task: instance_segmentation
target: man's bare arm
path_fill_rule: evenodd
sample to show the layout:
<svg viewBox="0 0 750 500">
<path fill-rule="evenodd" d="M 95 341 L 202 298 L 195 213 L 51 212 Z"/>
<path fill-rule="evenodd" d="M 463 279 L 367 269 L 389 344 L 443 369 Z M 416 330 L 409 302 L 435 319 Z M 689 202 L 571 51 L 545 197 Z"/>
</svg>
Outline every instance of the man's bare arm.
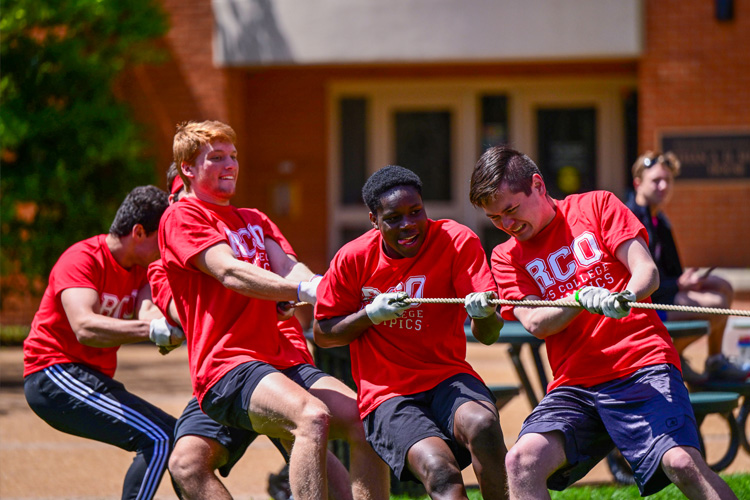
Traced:
<svg viewBox="0 0 750 500">
<path fill-rule="evenodd" d="M 197 255 L 192 259 L 192 263 L 201 271 L 215 278 L 227 288 L 243 295 L 255 298 L 274 301 L 292 301 L 297 300 L 297 290 L 298 282 L 289 280 L 272 271 L 265 270 L 255 265 L 236 259 L 230 246 L 223 241 L 210 247 Z"/>
<path fill-rule="evenodd" d="M 112 318 L 99 313 L 100 302 L 99 294 L 96 290 L 88 288 L 69 288 L 61 291 L 61 301 L 67 317 L 72 329 L 80 343 L 92 347 L 110 347 L 149 340 L 149 331 L 150 321 Z"/>
</svg>

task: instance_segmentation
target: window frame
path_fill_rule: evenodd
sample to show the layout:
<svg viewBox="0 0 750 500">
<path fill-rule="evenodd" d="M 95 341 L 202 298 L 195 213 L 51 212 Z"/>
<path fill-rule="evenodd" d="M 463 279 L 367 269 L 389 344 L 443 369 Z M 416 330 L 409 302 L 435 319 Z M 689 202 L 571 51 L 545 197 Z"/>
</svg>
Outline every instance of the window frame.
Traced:
<svg viewBox="0 0 750 500">
<path fill-rule="evenodd" d="M 367 99 L 367 156 L 366 177 L 378 169 L 395 161 L 393 110 L 450 110 L 452 130 L 452 160 L 451 173 L 454 180 L 453 199 L 449 202 L 426 202 L 429 218 L 452 218 L 466 225 L 478 233 L 491 224 L 481 211 L 471 206 L 468 195 L 469 181 L 473 167 L 481 152 L 481 97 L 485 95 L 506 95 L 508 100 L 508 135 L 511 146 L 537 158 L 536 109 L 541 108 L 593 107 L 596 111 L 596 148 L 597 180 L 596 188 L 609 190 L 622 197 L 628 188 L 626 172 L 624 112 L 626 93 L 637 89 L 637 78 L 617 76 L 582 78 L 567 77 L 491 79 L 400 80 L 335 81 L 328 86 L 329 145 L 328 150 L 328 251 L 330 259 L 343 242 L 340 235 L 344 228 L 369 230 L 368 211 L 364 204 L 346 205 L 340 202 L 341 184 L 339 99 L 346 97 L 363 97 Z"/>
</svg>

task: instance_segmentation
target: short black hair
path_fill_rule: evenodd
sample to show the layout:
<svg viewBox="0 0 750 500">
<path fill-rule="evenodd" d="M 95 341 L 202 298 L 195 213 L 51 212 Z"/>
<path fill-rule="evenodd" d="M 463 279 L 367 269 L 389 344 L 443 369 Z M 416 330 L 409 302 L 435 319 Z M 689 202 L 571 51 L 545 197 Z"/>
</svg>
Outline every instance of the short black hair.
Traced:
<svg viewBox="0 0 750 500">
<path fill-rule="evenodd" d="M 376 214 L 378 210 L 382 208 L 380 200 L 381 196 L 386 192 L 398 186 L 413 186 L 422 196 L 422 182 L 418 175 L 412 171 L 403 167 L 395 165 L 390 165 L 380 169 L 370 176 L 365 183 L 362 189 L 362 196 L 363 200 L 373 214 Z"/>
<path fill-rule="evenodd" d="M 118 209 L 109 231 L 112 235 L 121 237 L 129 234 L 136 224 L 141 224 L 148 235 L 158 229 L 160 219 L 168 205 L 168 193 L 152 185 L 135 187 L 126 197 Z"/>
</svg>

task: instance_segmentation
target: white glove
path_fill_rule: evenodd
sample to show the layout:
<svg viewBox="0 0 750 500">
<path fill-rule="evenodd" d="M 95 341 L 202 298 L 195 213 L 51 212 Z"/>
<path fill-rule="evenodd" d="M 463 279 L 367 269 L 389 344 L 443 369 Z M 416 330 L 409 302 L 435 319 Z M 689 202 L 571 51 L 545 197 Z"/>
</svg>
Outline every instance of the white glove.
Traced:
<svg viewBox="0 0 750 500">
<path fill-rule="evenodd" d="M 185 339 L 184 331 L 178 326 L 173 326 L 166 322 L 166 318 L 151 319 L 149 333 L 149 339 L 158 346 L 180 346 Z"/>
<path fill-rule="evenodd" d="M 636 297 L 634 293 L 627 290 L 620 292 L 614 292 L 603 299 L 601 303 L 602 313 L 608 317 L 618 319 L 625 317 L 630 313 L 631 309 L 629 303 L 635 301 Z"/>
<path fill-rule="evenodd" d="M 365 310 L 367 315 L 374 324 L 378 324 L 389 320 L 393 320 L 401 317 L 406 309 L 411 305 L 402 301 L 409 296 L 404 292 L 392 292 L 390 293 L 382 293 L 376 296 L 371 303 L 365 306 Z"/>
<path fill-rule="evenodd" d="M 617 319 L 627 316 L 630 312 L 630 307 L 627 302 L 634 302 L 636 298 L 634 293 L 627 290 L 620 292 L 611 292 L 605 288 L 586 286 L 576 291 L 575 296 L 576 301 L 582 305 L 586 310 L 592 313 L 605 315 L 605 316 Z"/>
<path fill-rule="evenodd" d="M 602 301 L 610 295 L 610 291 L 606 288 L 587 286 L 585 286 L 575 292 L 575 300 L 586 310 L 591 313 L 598 314 L 602 314 Z"/>
<path fill-rule="evenodd" d="M 494 314 L 496 311 L 497 306 L 489 303 L 489 299 L 497 299 L 495 292 L 472 292 L 465 296 L 465 307 L 468 314 L 471 318 L 478 319 L 486 318 Z"/>
<path fill-rule="evenodd" d="M 312 305 L 315 305 L 317 298 L 316 294 L 318 285 L 322 279 L 322 275 L 315 275 L 308 281 L 301 281 L 298 286 L 297 293 L 298 302 L 306 302 Z"/>
</svg>

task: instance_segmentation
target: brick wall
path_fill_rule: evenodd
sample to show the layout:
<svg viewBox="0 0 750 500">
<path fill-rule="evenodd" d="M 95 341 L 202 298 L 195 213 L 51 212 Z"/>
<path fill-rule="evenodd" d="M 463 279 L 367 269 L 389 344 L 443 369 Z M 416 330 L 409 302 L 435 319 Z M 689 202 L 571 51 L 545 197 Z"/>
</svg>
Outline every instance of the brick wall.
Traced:
<svg viewBox="0 0 750 500">
<path fill-rule="evenodd" d="M 220 119 L 230 122 L 238 132 L 242 174 L 236 203 L 259 207 L 275 218 L 299 252 L 310 264 L 318 268 L 326 265 L 326 170 L 327 158 L 326 88 L 329 82 L 338 79 L 374 78 L 402 78 L 489 77 L 498 75 L 631 74 L 635 66 L 631 61 L 610 61 L 533 64 L 399 65 L 371 68 L 360 66 L 223 69 L 213 66 L 211 41 L 214 22 L 209 0 L 162 0 L 173 25 L 163 44 L 171 57 L 165 64 L 154 68 L 136 68 L 124 81 L 124 88 L 157 144 L 155 153 L 162 176 L 171 157 L 171 140 L 176 122 L 189 119 Z M 750 49 L 750 21 L 750 3 L 735 1 L 735 20 L 722 24 L 714 19 L 714 3 L 701 0 L 645 0 L 645 51 L 637 69 L 639 76 L 639 149 L 655 149 L 659 132 L 678 129 L 712 131 L 750 130 Z M 685 265 L 749 266 L 748 235 L 750 227 L 749 179 L 737 182 L 714 182 L 678 181 L 675 197 L 669 208 Z M 294 192 L 302 211 L 274 217 L 272 192 L 284 183 Z M 293 167 L 291 176 L 282 172 L 284 165 Z"/>
<path fill-rule="evenodd" d="M 657 138 L 660 131 L 681 129 L 709 132 L 743 131 L 750 134 L 750 3 L 734 1 L 734 21 L 718 22 L 714 15 L 714 2 L 702 0 L 646 0 L 645 5 L 646 49 L 639 68 L 639 142 L 642 150 L 658 148 Z M 682 181 L 678 179 L 676 192 L 667 211 L 673 223 L 684 264 L 692 266 L 718 265 L 728 267 L 750 267 L 750 179 L 727 181 Z"/>
</svg>

